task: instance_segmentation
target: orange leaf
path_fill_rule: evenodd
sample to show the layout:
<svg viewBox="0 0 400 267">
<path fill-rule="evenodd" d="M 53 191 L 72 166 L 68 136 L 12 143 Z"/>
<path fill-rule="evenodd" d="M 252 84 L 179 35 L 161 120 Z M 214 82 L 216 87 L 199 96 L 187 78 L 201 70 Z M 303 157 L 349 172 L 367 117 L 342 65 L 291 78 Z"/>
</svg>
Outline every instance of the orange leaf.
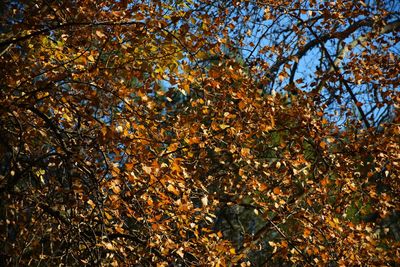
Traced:
<svg viewBox="0 0 400 267">
<path fill-rule="evenodd" d="M 125 168 L 127 171 L 131 171 L 133 168 L 134 164 L 132 163 L 127 163 L 125 164 Z"/>
<path fill-rule="evenodd" d="M 324 141 L 321 141 L 320 144 L 319 144 L 322 149 L 326 149 L 327 145 Z"/>
<path fill-rule="evenodd" d="M 200 142 L 200 141 L 199 137 L 193 137 L 189 139 L 189 145 L 195 144 L 199 144 Z"/>
<path fill-rule="evenodd" d="M 307 238 L 308 237 L 309 237 L 311 232 L 310 229 L 307 228 L 305 229 L 304 230 L 303 236 Z"/>
<path fill-rule="evenodd" d="M 246 107 L 246 103 L 244 101 L 240 101 L 238 105 L 240 110 L 242 110 Z"/>
<path fill-rule="evenodd" d="M 279 187 L 275 187 L 273 190 L 273 193 L 277 195 L 280 195 L 282 192 L 280 188 Z"/>
</svg>

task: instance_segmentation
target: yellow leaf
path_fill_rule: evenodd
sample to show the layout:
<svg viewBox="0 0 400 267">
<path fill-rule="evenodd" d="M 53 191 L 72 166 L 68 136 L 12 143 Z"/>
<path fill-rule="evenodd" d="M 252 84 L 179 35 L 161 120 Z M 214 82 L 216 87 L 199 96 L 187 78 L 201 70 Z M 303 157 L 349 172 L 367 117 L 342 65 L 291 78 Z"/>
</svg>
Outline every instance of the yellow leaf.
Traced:
<svg viewBox="0 0 400 267">
<path fill-rule="evenodd" d="M 334 143 L 335 142 L 335 138 L 331 137 L 328 137 L 327 140 L 329 143 Z"/>
<path fill-rule="evenodd" d="M 112 243 L 106 242 L 108 243 L 104 243 L 104 246 L 109 250 L 114 250 L 115 249 Z"/>
<path fill-rule="evenodd" d="M 190 92 L 190 88 L 189 84 L 185 83 L 184 85 L 183 83 L 183 88 L 186 93 L 189 94 Z"/>
<path fill-rule="evenodd" d="M 275 121 L 273 116 L 272 115 L 270 116 L 271 122 L 271 128 L 274 128 L 275 126 Z"/>
<path fill-rule="evenodd" d="M 184 256 L 183 248 L 179 248 L 176 252 L 179 256 L 183 258 Z"/>
<path fill-rule="evenodd" d="M 231 126 L 224 124 L 220 124 L 219 127 L 223 130 Z"/>
<path fill-rule="evenodd" d="M 105 212 L 104 213 L 104 214 L 109 221 L 113 219 L 113 218 L 109 213 Z"/>
<path fill-rule="evenodd" d="M 93 208 L 95 207 L 95 203 L 90 199 L 86 202 Z"/>
<path fill-rule="evenodd" d="M 250 149 L 248 148 L 242 148 L 241 150 L 241 154 L 243 157 L 247 157 L 250 153 Z"/>
<path fill-rule="evenodd" d="M 143 166 L 142 168 L 145 173 L 150 174 L 152 170 L 152 168 L 147 166 Z"/>
<path fill-rule="evenodd" d="M 182 171 L 182 168 L 180 166 L 179 160 L 175 159 L 174 160 L 171 166 L 171 170 L 174 171 L 178 172 L 178 173 Z"/>
<path fill-rule="evenodd" d="M 167 149 L 167 152 L 171 152 L 177 150 L 177 149 L 179 145 L 179 143 L 173 143 L 169 145 Z"/>
<path fill-rule="evenodd" d="M 93 56 L 94 55 L 90 55 L 87 57 L 89 61 L 94 62 L 95 60 Z"/>
<path fill-rule="evenodd" d="M 328 222 L 331 227 L 333 228 L 337 227 L 336 226 L 333 221 L 329 220 Z"/>
<path fill-rule="evenodd" d="M 180 194 L 178 190 L 171 184 L 170 183 L 167 187 L 167 190 L 177 196 L 181 195 Z"/>
<path fill-rule="evenodd" d="M 102 38 L 106 36 L 106 35 L 101 32 L 101 31 L 98 30 L 95 32 L 98 37 Z"/>
<path fill-rule="evenodd" d="M 279 161 L 277 162 L 276 163 L 276 168 L 279 169 L 280 169 L 281 165 L 281 162 Z"/>
</svg>

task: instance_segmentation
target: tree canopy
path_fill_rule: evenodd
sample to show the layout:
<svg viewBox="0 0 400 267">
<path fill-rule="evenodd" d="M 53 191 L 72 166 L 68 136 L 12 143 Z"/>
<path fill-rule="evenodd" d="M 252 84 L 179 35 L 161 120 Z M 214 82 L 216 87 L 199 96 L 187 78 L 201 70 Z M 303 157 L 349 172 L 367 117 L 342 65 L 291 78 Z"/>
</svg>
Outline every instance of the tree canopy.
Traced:
<svg viewBox="0 0 400 267">
<path fill-rule="evenodd" d="M 69 266 L 91 265 L 106 266 L 310 266 L 400 265 L 400 90 L 400 3 L 394 0 L 337 1 L 297 0 L 162 0 L 130 1 L 122 0 L 42 1 L 6 0 L 0 3 L 0 89 L 0 255 L 2 265 Z"/>
</svg>

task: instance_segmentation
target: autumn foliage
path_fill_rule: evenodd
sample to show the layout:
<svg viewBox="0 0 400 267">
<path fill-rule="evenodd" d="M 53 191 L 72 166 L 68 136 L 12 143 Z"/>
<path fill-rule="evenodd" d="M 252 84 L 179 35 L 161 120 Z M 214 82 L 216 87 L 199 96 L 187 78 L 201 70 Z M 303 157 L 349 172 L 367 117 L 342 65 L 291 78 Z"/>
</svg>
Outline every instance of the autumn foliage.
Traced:
<svg viewBox="0 0 400 267">
<path fill-rule="evenodd" d="M 0 53 L 0 257 L 2 266 L 83 266 L 327 266 L 395 266 L 400 264 L 400 114 L 399 71 L 400 5 L 395 1 L 283 1 L 196 0 L 138 1 L 10 1 L 1 2 Z"/>
</svg>

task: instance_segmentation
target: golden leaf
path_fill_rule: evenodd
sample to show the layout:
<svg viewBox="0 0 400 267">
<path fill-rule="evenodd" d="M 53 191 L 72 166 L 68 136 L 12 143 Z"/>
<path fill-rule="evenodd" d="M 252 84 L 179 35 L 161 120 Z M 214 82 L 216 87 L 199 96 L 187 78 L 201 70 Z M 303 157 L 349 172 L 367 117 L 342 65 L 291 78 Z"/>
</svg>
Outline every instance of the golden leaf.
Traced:
<svg viewBox="0 0 400 267">
<path fill-rule="evenodd" d="M 111 221 L 113 218 L 109 213 L 105 212 L 104 213 L 105 217 L 106 215 L 107 220 Z"/>
<path fill-rule="evenodd" d="M 171 184 L 170 183 L 167 187 L 167 190 L 177 196 L 181 195 L 180 194 L 178 190 Z"/>
<path fill-rule="evenodd" d="M 98 37 L 102 38 L 106 36 L 106 35 L 101 32 L 101 31 L 98 30 L 95 32 Z"/>
<path fill-rule="evenodd" d="M 95 60 L 93 56 L 94 55 L 90 55 L 87 57 L 89 61 L 94 62 Z"/>
<path fill-rule="evenodd" d="M 105 247 L 109 250 L 115 250 L 115 248 L 113 244 L 109 242 L 104 242 L 106 243 L 103 243 Z"/>
<path fill-rule="evenodd" d="M 143 171 L 148 174 L 150 174 L 152 172 L 152 168 L 147 166 L 142 166 Z"/>
<path fill-rule="evenodd" d="M 319 144 L 322 149 L 326 149 L 327 145 L 324 141 L 321 141 L 320 144 Z"/>
</svg>

